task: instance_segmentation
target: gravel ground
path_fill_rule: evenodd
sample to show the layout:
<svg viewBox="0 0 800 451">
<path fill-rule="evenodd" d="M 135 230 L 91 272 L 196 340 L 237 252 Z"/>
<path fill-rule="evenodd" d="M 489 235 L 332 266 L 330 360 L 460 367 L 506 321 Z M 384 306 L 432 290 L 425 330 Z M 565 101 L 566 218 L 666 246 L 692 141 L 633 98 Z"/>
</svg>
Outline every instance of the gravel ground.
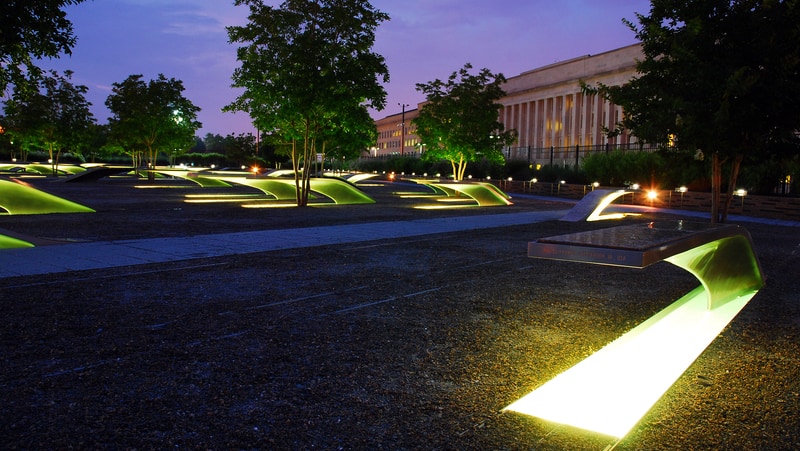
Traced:
<svg viewBox="0 0 800 451">
<path fill-rule="evenodd" d="M 584 449 L 723 449 L 800 449 L 800 276 L 800 229 L 747 223 L 768 283 L 623 441 L 500 410 L 644 320 L 698 284 L 691 275 L 665 262 L 640 270 L 528 259 L 525 245 L 535 238 L 608 226 L 554 221 L 524 226 L 140 266 L 0 280 L 3 311 L 0 344 L 0 435 L 5 449 Z M 519 198 L 512 207 L 427 211 L 408 208 L 420 199 L 401 199 L 392 192 L 410 188 L 400 184 L 364 187 L 378 201 L 374 205 L 246 210 L 238 204 L 186 204 L 186 194 L 212 192 L 170 180 L 171 189 L 136 189 L 129 180 L 74 184 L 38 181 L 35 186 L 95 208 L 96 213 L 0 217 L 0 233 L 23 234 L 41 244 L 196 234 L 443 216 L 568 208 L 566 204 Z M 649 214 L 624 223 L 653 220 Z M 224 192 L 250 192 L 243 187 Z"/>
</svg>

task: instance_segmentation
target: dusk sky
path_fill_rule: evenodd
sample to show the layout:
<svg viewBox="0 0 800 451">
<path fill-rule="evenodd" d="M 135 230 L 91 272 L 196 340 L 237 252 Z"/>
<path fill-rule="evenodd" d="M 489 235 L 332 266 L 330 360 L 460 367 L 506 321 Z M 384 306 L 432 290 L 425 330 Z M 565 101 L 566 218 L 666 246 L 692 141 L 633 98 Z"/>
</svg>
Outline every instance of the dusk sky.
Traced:
<svg viewBox="0 0 800 451">
<path fill-rule="evenodd" d="M 425 97 L 415 89 L 415 84 L 445 78 L 469 61 L 475 69 L 486 68 L 510 77 L 535 68 L 588 54 L 600 53 L 635 43 L 635 36 L 622 22 L 623 17 L 636 23 L 635 13 L 649 13 L 649 0 L 372 0 L 373 6 L 392 17 L 378 28 L 374 51 L 386 57 L 391 79 L 386 86 L 387 102 L 384 111 L 372 113 L 375 118 L 400 112 L 400 103 L 416 106 Z M 235 7 L 232 0 L 89 0 L 66 9 L 77 39 L 72 56 L 42 62 L 41 67 L 74 71 L 73 82 L 89 87 L 88 98 L 99 123 L 106 123 L 109 113 L 104 104 L 113 83 L 122 81 L 132 74 L 143 74 L 146 81 L 160 74 L 184 81 L 184 96 L 202 109 L 198 118 L 204 125 L 196 134 L 212 133 L 221 135 L 255 132 L 246 113 L 221 113 L 221 108 L 235 99 L 239 92 L 230 87 L 232 71 L 238 66 L 235 46 L 228 44 L 225 26 L 246 24 L 248 7 Z M 266 2 L 277 7 L 281 0 Z"/>
</svg>

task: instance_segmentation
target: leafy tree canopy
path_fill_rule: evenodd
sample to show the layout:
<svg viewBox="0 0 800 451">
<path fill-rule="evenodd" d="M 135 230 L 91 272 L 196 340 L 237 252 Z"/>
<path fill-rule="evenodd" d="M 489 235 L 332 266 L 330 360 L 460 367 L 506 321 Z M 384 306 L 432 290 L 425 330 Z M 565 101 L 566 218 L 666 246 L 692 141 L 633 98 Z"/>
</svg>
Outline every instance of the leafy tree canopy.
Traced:
<svg viewBox="0 0 800 451">
<path fill-rule="evenodd" d="M 130 76 L 122 82 L 113 84 L 112 92 L 105 103 L 113 115 L 108 119 L 112 141 L 122 147 L 134 159 L 134 165 L 138 166 L 137 154 L 143 154 L 150 168 L 154 167 L 159 154 L 176 155 L 187 150 L 193 146 L 195 141 L 194 132 L 202 126 L 197 120 L 197 113 L 201 110 L 181 94 L 184 90 L 182 81 L 172 78 L 168 79 L 161 73 L 157 79 L 144 82 L 142 74 Z"/>
<path fill-rule="evenodd" d="M 286 0 L 277 8 L 266 5 L 260 0 L 237 0 L 235 5 L 247 5 L 250 10 L 248 25 L 228 27 L 230 42 L 243 44 L 237 50 L 237 57 L 241 64 L 233 73 L 233 86 L 244 88 L 244 93 L 224 109 L 228 111 L 242 110 L 249 113 L 258 129 L 279 136 L 289 143 L 298 191 L 298 205 L 307 205 L 310 183 L 304 167 L 324 145 L 325 140 L 353 127 L 359 131 L 375 125 L 362 112 L 369 107 L 382 109 L 385 104 L 385 90 L 379 81 L 388 82 L 388 71 L 383 57 L 371 51 L 375 38 L 375 28 L 389 17 L 364 0 Z"/>
<path fill-rule="evenodd" d="M 9 84 L 15 84 L 21 88 L 26 85 L 32 75 L 35 79 L 41 72 L 34 63 L 36 59 L 57 57 L 62 53 L 70 54 L 75 42 L 72 25 L 62 8 L 66 6 L 80 3 L 84 0 L 5 0 L 0 12 L 0 21 L 2 28 L 0 35 L 0 92 L 4 92 Z"/>
<path fill-rule="evenodd" d="M 503 163 L 502 147 L 514 142 L 517 135 L 515 130 L 504 130 L 504 124 L 499 121 L 499 110 L 501 106 L 497 101 L 505 95 L 501 85 L 506 81 L 502 73 L 494 74 L 486 68 L 482 69 L 475 75 L 471 74 L 472 65 L 468 63 L 458 71 L 451 74 L 447 81 L 435 80 L 431 82 L 416 84 L 417 89 L 426 95 L 427 101 L 414 121 L 417 127 L 417 134 L 426 146 L 425 158 L 450 161 L 455 179 L 462 180 L 467 163 L 483 158 L 491 161 Z"/>
<path fill-rule="evenodd" d="M 644 58 L 637 63 L 638 75 L 626 85 L 616 87 L 602 86 L 586 89 L 601 94 L 625 110 L 624 125 L 640 138 L 652 142 L 666 142 L 671 134 L 674 150 L 712 156 L 712 221 L 724 221 L 736 182 L 740 166 L 747 156 L 756 161 L 768 158 L 776 153 L 797 153 L 797 131 L 800 127 L 800 27 L 800 6 L 796 0 L 652 0 L 649 15 L 637 15 L 639 25 L 625 21 L 642 44 Z M 729 168 L 727 204 L 720 206 L 723 166 Z"/>
<path fill-rule="evenodd" d="M 84 96 L 89 89 L 85 86 L 72 84 L 72 71 L 65 71 L 63 76 L 52 70 L 44 76 L 37 79 L 29 79 L 24 90 L 16 84 L 10 99 L 5 102 L 8 124 L 8 132 L 25 150 L 43 149 L 48 152 L 55 174 L 61 152 L 68 151 L 79 154 L 87 147 L 91 139 L 91 127 L 96 122 L 90 110 L 91 105 Z M 38 89 L 29 89 L 38 85 Z"/>
</svg>

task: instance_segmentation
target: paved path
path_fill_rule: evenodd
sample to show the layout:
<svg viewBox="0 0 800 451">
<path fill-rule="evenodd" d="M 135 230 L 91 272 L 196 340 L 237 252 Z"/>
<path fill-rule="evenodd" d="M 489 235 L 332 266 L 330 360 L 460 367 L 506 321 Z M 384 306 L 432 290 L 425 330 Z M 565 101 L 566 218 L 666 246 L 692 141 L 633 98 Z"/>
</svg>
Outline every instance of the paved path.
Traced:
<svg viewBox="0 0 800 451">
<path fill-rule="evenodd" d="M 518 213 L 492 214 L 420 220 L 386 222 L 217 234 L 172 238 L 160 238 L 67 244 L 2 250 L 0 254 L 0 279 L 19 276 L 31 276 L 63 272 L 156 263 L 307 247 L 353 243 L 366 241 L 528 224 L 562 218 L 569 210 L 555 210 Z M 614 205 L 608 210 L 643 211 L 658 211 L 662 213 L 708 218 L 708 214 L 704 213 L 625 205 L 619 206 Z M 731 215 L 729 222 L 754 222 L 793 227 L 800 227 L 800 222 L 775 220 Z"/>
<path fill-rule="evenodd" d="M 489 228 L 520 225 L 557 219 L 563 216 L 567 210 L 556 210 L 519 213 L 493 214 L 420 220 L 385 222 L 217 234 L 172 238 L 160 238 L 67 244 L 3 250 L 0 254 L 0 278 L 41 275 L 54 273 L 176 261 L 200 258 L 339 244 Z"/>
</svg>

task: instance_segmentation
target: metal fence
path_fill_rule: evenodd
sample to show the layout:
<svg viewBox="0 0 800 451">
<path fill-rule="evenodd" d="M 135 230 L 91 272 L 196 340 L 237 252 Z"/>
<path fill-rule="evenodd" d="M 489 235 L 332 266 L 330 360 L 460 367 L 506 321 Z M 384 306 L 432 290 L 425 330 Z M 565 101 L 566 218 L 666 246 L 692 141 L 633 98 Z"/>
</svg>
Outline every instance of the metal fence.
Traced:
<svg viewBox="0 0 800 451">
<path fill-rule="evenodd" d="M 651 152 L 657 150 L 660 145 L 644 143 L 636 143 L 624 145 L 612 144 L 585 146 L 553 147 L 537 148 L 531 146 L 523 147 L 508 147 L 502 150 L 507 161 L 525 161 L 531 164 L 570 166 L 577 165 L 590 154 L 620 150 L 625 152 L 630 151 L 644 151 Z M 378 159 L 382 160 L 398 157 L 402 154 L 398 153 L 374 156 L 370 155 L 363 155 L 360 159 Z M 412 158 L 421 158 L 421 153 L 415 152 L 406 152 L 401 156 Z"/>
<path fill-rule="evenodd" d="M 642 151 L 651 152 L 658 149 L 659 145 L 655 144 L 641 143 L 634 143 L 623 145 L 613 144 L 608 144 L 588 146 L 582 146 L 556 147 L 552 146 L 544 148 L 524 147 L 511 147 L 504 149 L 504 155 L 508 161 L 525 161 L 531 164 L 552 165 L 566 166 L 569 165 L 580 165 L 580 162 L 589 155 L 604 152 L 609 152 L 617 150 L 624 151 Z"/>
</svg>

